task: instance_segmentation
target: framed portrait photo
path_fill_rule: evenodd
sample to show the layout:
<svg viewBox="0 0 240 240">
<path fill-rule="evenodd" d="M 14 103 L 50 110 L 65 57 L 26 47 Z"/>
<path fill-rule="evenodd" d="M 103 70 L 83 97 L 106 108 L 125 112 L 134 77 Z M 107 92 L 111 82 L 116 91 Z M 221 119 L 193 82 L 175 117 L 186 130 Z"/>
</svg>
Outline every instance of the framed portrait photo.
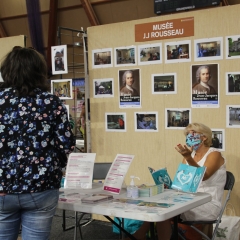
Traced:
<svg viewBox="0 0 240 240">
<path fill-rule="evenodd" d="M 171 108 L 166 108 L 165 111 L 165 128 L 168 129 L 184 129 L 191 121 L 191 109 L 189 108 L 175 108 L 177 109 Z"/>
<path fill-rule="evenodd" d="M 226 95 L 240 95 L 240 72 L 226 72 Z"/>
<path fill-rule="evenodd" d="M 136 46 L 129 46 L 125 47 L 119 47 L 114 49 L 115 61 L 115 66 L 132 66 L 136 65 Z"/>
<path fill-rule="evenodd" d="M 177 82 L 176 73 L 166 73 L 164 74 L 153 74 L 151 75 L 152 85 L 152 94 L 176 94 L 177 92 Z"/>
<path fill-rule="evenodd" d="M 112 57 L 112 48 L 106 48 L 104 49 L 98 49 L 92 50 L 92 68 L 106 68 L 111 67 L 113 66 Z"/>
<path fill-rule="evenodd" d="M 118 112 L 120 113 L 105 113 L 105 130 L 108 132 L 126 132 L 126 113 Z"/>
<path fill-rule="evenodd" d="M 134 113 L 135 127 L 135 131 L 138 132 L 158 132 L 158 112 L 136 112 Z"/>
<path fill-rule="evenodd" d="M 139 45 L 138 48 L 138 65 L 144 65 L 157 64 L 162 63 L 162 44 L 160 43 L 156 43 L 158 44 L 153 44 Z"/>
<path fill-rule="evenodd" d="M 226 127 L 229 128 L 240 128 L 240 105 L 227 105 L 226 108 Z"/>
<path fill-rule="evenodd" d="M 123 70 L 119 70 L 118 74 L 119 92 L 119 107 L 122 108 L 140 108 L 141 106 L 141 82 L 140 69 L 127 69 Z"/>
<path fill-rule="evenodd" d="M 173 63 L 186 62 L 190 62 L 191 60 L 191 41 L 189 40 L 184 40 L 186 41 L 170 42 L 165 43 L 165 63 Z"/>
<path fill-rule="evenodd" d="M 64 74 L 68 73 L 67 55 L 67 46 L 65 45 L 60 45 L 58 46 L 53 46 L 51 47 L 51 51 L 52 69 L 52 73 L 53 75 L 60 74 Z"/>
<path fill-rule="evenodd" d="M 223 38 L 221 37 L 215 37 L 217 38 L 212 38 L 198 39 L 194 40 L 194 60 L 197 61 L 217 60 L 223 59 Z"/>
<path fill-rule="evenodd" d="M 235 35 L 231 36 L 227 36 L 225 39 L 226 55 L 226 59 L 233 59 L 240 58 L 240 35 Z"/>
<path fill-rule="evenodd" d="M 104 79 L 93 79 L 93 97 L 96 98 L 103 98 L 114 97 L 114 82 L 113 78 L 108 78 Z"/>
<path fill-rule="evenodd" d="M 206 64 L 202 65 L 192 65 L 191 68 L 191 78 L 192 76 L 191 85 L 191 104 L 192 108 L 218 108 L 219 106 L 219 65 L 217 64 Z"/>
<path fill-rule="evenodd" d="M 211 147 L 213 147 L 219 149 L 221 151 L 225 151 L 225 129 L 211 129 L 212 131 L 212 143 Z"/>
<path fill-rule="evenodd" d="M 60 80 L 51 80 L 51 93 L 57 96 L 61 99 L 71 99 L 73 98 L 72 91 L 72 79 L 62 79 Z"/>
</svg>

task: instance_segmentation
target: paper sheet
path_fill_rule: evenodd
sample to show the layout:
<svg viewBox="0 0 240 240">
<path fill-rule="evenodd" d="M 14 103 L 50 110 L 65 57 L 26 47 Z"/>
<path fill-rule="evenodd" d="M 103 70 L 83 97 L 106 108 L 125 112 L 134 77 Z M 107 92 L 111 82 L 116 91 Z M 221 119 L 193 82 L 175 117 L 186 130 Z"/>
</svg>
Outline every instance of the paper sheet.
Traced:
<svg viewBox="0 0 240 240">
<path fill-rule="evenodd" d="M 64 188 L 84 188 L 89 189 L 87 188 L 92 188 L 92 185 L 93 171 L 96 154 L 97 153 L 71 153 L 69 156 L 66 171 L 66 176 L 64 186 Z"/>
<path fill-rule="evenodd" d="M 133 161 L 134 155 L 117 154 L 116 158 L 115 159 L 110 168 L 105 180 L 103 188 L 106 191 L 108 191 L 112 193 L 119 194 L 124 180 L 126 174 L 132 161 Z"/>
</svg>

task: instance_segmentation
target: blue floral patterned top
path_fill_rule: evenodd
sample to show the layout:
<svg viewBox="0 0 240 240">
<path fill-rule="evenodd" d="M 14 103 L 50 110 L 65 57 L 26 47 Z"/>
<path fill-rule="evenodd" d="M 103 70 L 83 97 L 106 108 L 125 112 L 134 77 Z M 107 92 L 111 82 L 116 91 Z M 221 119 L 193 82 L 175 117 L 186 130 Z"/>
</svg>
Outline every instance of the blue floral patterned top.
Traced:
<svg viewBox="0 0 240 240">
<path fill-rule="evenodd" d="M 75 140 L 67 116 L 67 112 L 66 108 L 58 97 L 47 92 L 43 92 L 39 89 L 35 89 L 36 97 L 17 97 L 14 89 L 10 88 L 0 89 L 0 182 L 0 193 L 19 193 L 40 192 L 45 190 L 59 188 L 62 176 L 62 169 L 66 164 L 66 155 L 74 150 Z"/>
</svg>

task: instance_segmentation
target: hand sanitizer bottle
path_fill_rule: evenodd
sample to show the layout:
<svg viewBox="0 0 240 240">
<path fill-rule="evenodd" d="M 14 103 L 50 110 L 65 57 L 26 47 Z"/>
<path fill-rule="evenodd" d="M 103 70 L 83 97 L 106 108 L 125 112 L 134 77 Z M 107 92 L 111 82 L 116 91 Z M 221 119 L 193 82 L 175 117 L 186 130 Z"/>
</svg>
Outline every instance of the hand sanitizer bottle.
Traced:
<svg viewBox="0 0 240 240">
<path fill-rule="evenodd" d="M 134 178 L 138 178 L 140 181 L 140 178 L 139 177 L 131 176 L 129 177 L 132 179 L 130 184 L 127 188 L 127 197 L 130 198 L 138 198 L 139 196 L 138 188 L 139 187 L 135 186 L 134 182 Z"/>
</svg>

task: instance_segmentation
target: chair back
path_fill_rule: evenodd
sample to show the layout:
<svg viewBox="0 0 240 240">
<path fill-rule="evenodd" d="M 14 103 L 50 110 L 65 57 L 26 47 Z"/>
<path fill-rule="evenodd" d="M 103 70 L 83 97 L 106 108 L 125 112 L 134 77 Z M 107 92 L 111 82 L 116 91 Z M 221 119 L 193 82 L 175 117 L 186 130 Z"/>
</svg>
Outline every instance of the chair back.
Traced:
<svg viewBox="0 0 240 240">
<path fill-rule="evenodd" d="M 222 206 L 222 208 L 217 221 L 216 224 L 212 237 L 212 240 L 215 239 L 219 225 L 221 221 L 222 216 L 226 207 L 227 203 L 230 199 L 230 195 L 233 188 L 235 182 L 235 178 L 233 174 L 231 172 L 227 171 L 226 172 L 227 176 L 226 177 L 226 182 L 224 188 L 224 190 L 227 190 L 228 192 L 224 202 Z"/>
<path fill-rule="evenodd" d="M 221 210 L 217 219 L 212 221 L 192 221 L 180 222 L 183 224 L 190 225 L 191 227 L 192 228 L 204 237 L 204 239 L 211 240 L 214 240 L 216 236 L 219 225 L 221 221 L 221 219 L 227 204 L 230 198 L 230 195 L 233 188 L 234 187 L 235 179 L 234 175 L 231 172 L 227 171 L 226 172 L 226 182 L 224 188 L 227 192 L 227 194 L 222 205 L 222 206 Z M 212 224 L 215 223 L 216 225 L 213 232 L 212 237 L 211 239 L 204 233 L 195 227 L 194 224 Z M 185 239 L 180 233 L 179 236 L 181 239 Z"/>
<path fill-rule="evenodd" d="M 235 182 L 235 178 L 233 174 L 231 172 L 227 171 L 226 174 L 227 172 L 226 183 L 224 187 L 224 190 L 232 190 Z"/>
<path fill-rule="evenodd" d="M 105 179 L 110 168 L 112 164 L 110 161 L 110 163 L 108 162 L 96 162 L 95 164 L 94 162 L 93 176 L 93 180 L 103 180 Z"/>
</svg>

